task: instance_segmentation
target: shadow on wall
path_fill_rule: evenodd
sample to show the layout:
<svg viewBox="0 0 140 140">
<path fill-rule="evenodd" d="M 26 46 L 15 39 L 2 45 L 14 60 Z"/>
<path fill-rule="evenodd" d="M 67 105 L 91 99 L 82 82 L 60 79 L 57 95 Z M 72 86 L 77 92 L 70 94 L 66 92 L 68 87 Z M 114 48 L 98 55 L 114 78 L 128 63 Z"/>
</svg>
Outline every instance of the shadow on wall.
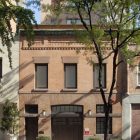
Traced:
<svg viewBox="0 0 140 140">
<path fill-rule="evenodd" d="M 19 67 L 15 67 L 17 68 L 13 69 L 9 72 L 4 75 L 3 76 L 1 84 L 0 95 L 0 102 L 3 102 L 7 99 L 11 100 L 13 102 L 17 102 L 18 98 L 18 81 L 19 83 L 18 78 Z"/>
<path fill-rule="evenodd" d="M 138 130 L 134 133 L 133 134 L 131 140 L 140 140 L 140 130 Z"/>
<path fill-rule="evenodd" d="M 19 69 L 21 70 L 28 66 L 28 65 L 32 63 L 32 61 L 31 61 L 27 63 L 24 63 L 14 69 L 13 69 L 9 72 L 4 75 L 3 76 L 2 81 L 0 87 L 1 85 L 0 94 L 0 102 L 4 102 L 7 98 L 8 99 L 13 102 L 17 102 L 18 101 L 18 97 L 19 83 Z M 30 74 L 29 76 L 21 80 L 21 82 L 26 83 L 24 82 L 28 82 L 31 79 L 33 78 L 33 74 L 32 77 Z"/>
<path fill-rule="evenodd" d="M 130 125 L 126 125 L 128 126 L 125 126 L 123 130 L 120 130 L 114 134 L 114 135 L 109 138 L 112 140 L 130 140 L 130 138 L 128 137 L 124 139 L 123 139 L 119 137 L 123 135 L 123 133 L 127 133 L 126 132 L 130 127 Z M 135 138 L 134 140 L 136 140 Z"/>
</svg>

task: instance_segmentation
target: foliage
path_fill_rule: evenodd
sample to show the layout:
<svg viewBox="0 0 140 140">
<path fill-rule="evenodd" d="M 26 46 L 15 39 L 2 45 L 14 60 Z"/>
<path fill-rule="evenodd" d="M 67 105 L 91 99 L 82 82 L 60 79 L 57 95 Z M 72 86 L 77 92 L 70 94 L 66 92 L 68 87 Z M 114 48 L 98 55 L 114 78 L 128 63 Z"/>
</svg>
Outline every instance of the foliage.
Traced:
<svg viewBox="0 0 140 140">
<path fill-rule="evenodd" d="M 47 136 L 40 136 L 35 140 L 49 140 L 51 139 Z"/>
<path fill-rule="evenodd" d="M 84 33 L 79 33 L 80 41 L 88 47 L 93 48 L 88 50 L 93 53 L 92 54 L 96 55 L 99 65 L 99 77 L 98 77 L 100 93 L 105 107 L 105 116 L 106 122 L 105 120 L 104 140 L 108 140 L 109 126 L 109 113 L 111 108 L 112 102 L 112 98 L 113 90 L 115 86 L 117 77 L 117 72 L 118 66 L 122 63 L 128 62 L 140 54 L 138 47 L 140 43 L 140 38 L 139 40 L 140 34 L 140 8 L 139 10 L 140 1 L 138 0 L 87 0 L 65 0 L 59 1 L 61 0 L 56 0 L 54 5 L 50 5 L 50 10 L 53 16 L 59 17 L 61 14 L 65 13 L 69 14 L 78 15 L 84 28 Z M 112 77 L 110 74 L 111 82 L 110 87 L 107 87 L 110 95 L 106 98 L 105 92 L 103 88 L 102 81 L 102 66 L 106 59 L 112 57 Z M 104 51 L 103 47 L 110 47 L 110 51 Z M 84 21 L 85 17 L 89 21 L 88 23 Z M 93 16 L 97 16 L 96 20 L 94 20 Z M 135 47 L 134 47 L 130 44 L 135 44 Z M 106 41 L 108 45 L 104 45 Z M 121 53 L 122 58 L 119 58 Z"/>
<path fill-rule="evenodd" d="M 4 105 L 3 108 L 3 117 L 1 121 L 1 127 L 0 129 L 4 132 L 6 131 L 10 134 L 17 134 L 18 132 L 18 126 L 19 128 L 18 122 L 19 112 L 16 104 L 11 102 L 8 100 L 7 100 Z"/>
<path fill-rule="evenodd" d="M 95 138 L 92 137 L 88 138 L 88 140 L 101 140 L 99 138 Z"/>
<path fill-rule="evenodd" d="M 19 29 L 20 28 L 24 28 L 26 33 L 26 37 L 28 42 L 29 47 L 32 44 L 33 40 L 33 27 L 32 25 L 33 23 L 36 24 L 35 17 L 34 19 L 34 14 L 30 9 L 26 9 L 20 6 L 12 4 L 11 0 L 1 0 L 0 3 L 0 36 L 2 43 L 3 46 L 7 47 L 8 55 L 11 69 L 12 67 L 12 61 L 11 57 L 12 53 L 11 49 L 12 45 L 12 42 L 14 42 L 15 35 L 12 28 L 12 24 L 11 21 L 14 21 L 16 24 L 16 33 L 18 33 Z M 1 52 L 2 50 L 2 48 L 0 48 Z"/>
</svg>

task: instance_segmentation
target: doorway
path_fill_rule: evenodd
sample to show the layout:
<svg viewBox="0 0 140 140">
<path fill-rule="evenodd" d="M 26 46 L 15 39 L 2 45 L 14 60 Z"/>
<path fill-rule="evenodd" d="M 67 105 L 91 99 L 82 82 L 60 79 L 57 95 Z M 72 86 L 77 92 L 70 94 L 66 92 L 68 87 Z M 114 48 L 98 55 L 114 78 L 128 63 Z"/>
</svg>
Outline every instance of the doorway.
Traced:
<svg viewBox="0 0 140 140">
<path fill-rule="evenodd" d="M 52 114 L 53 112 L 52 121 L 52 140 L 83 140 L 83 106 L 75 105 L 60 105 L 58 106 L 52 106 Z"/>
<path fill-rule="evenodd" d="M 34 117 L 29 116 L 25 117 L 25 126 L 26 136 L 26 140 L 36 140 L 36 138 L 38 135 L 38 117 Z M 25 112 L 31 115 L 36 114 L 38 114 L 38 105 L 25 105 Z"/>
</svg>

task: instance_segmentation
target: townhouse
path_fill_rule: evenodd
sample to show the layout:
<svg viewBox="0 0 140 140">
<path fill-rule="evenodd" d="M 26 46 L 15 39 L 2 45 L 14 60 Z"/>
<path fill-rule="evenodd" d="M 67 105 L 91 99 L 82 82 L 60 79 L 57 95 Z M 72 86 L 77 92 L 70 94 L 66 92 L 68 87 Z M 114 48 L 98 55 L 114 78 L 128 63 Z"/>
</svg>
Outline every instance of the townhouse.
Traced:
<svg viewBox="0 0 140 140">
<path fill-rule="evenodd" d="M 25 67 L 20 67 L 19 76 L 20 81 L 19 88 L 19 98 L 20 120 L 19 140 L 35 140 L 37 136 L 42 135 L 48 136 L 53 140 L 85 140 L 91 137 L 97 137 L 103 139 L 104 123 L 104 108 L 101 96 L 98 87 L 98 80 L 97 76 L 98 70 L 98 62 L 96 57 L 93 53 L 92 58 L 94 61 L 94 65 L 89 65 L 86 56 L 82 54 L 84 53 L 87 47 L 82 44 L 77 42 L 72 25 L 61 25 L 57 26 L 47 25 L 39 25 L 38 29 L 35 29 L 35 41 L 33 46 L 28 47 L 23 31 L 20 35 L 20 55 L 19 64 Z M 113 99 L 115 102 L 110 113 L 110 138 L 121 136 L 122 123 L 121 116 L 121 98 L 122 90 L 125 90 L 123 81 L 124 75 L 124 70 L 125 66 L 121 65 L 118 70 L 117 79 L 117 83 L 114 90 Z M 108 88 L 111 83 L 111 57 L 105 61 L 103 68 L 103 77 L 102 81 L 106 92 L 106 96 L 108 96 Z M 76 30 L 80 29 L 82 27 L 77 25 Z M 110 51 L 109 47 L 106 47 L 105 51 Z M 76 52 L 80 50 L 80 54 Z"/>
<path fill-rule="evenodd" d="M 140 90 L 139 86 L 140 82 L 140 58 L 139 56 L 135 58 L 133 63 L 130 66 L 128 63 L 127 70 L 127 91 L 124 95 L 122 99 L 122 139 L 135 140 L 136 140 L 140 139 L 140 128 L 139 124 L 140 118 Z M 135 47 L 133 44 L 131 47 Z"/>
<path fill-rule="evenodd" d="M 8 59 L 8 54 L 6 46 L 2 46 L 1 42 L 0 45 L 1 50 L 4 52 L 0 53 L 0 120 L 2 119 L 3 113 L 2 115 L 3 109 L 3 105 L 7 99 L 12 102 L 16 103 L 18 106 L 18 98 L 19 80 L 19 42 L 17 38 L 15 41 L 16 42 L 12 44 L 12 69 L 10 68 L 9 57 Z M 0 131 L 0 140 L 7 140 L 8 138 L 7 133 L 4 133 Z"/>
</svg>

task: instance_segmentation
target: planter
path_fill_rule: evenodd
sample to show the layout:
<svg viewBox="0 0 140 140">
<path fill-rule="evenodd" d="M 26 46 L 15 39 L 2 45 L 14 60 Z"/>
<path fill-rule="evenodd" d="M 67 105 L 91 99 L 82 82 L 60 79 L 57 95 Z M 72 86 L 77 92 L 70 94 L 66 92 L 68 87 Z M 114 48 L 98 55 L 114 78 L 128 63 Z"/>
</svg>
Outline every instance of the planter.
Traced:
<svg viewBox="0 0 140 140">
<path fill-rule="evenodd" d="M 35 139 L 37 140 L 50 140 L 50 137 L 46 136 L 40 136 Z"/>
<path fill-rule="evenodd" d="M 13 134 L 8 134 L 8 140 L 18 140 L 18 136 Z"/>
</svg>

